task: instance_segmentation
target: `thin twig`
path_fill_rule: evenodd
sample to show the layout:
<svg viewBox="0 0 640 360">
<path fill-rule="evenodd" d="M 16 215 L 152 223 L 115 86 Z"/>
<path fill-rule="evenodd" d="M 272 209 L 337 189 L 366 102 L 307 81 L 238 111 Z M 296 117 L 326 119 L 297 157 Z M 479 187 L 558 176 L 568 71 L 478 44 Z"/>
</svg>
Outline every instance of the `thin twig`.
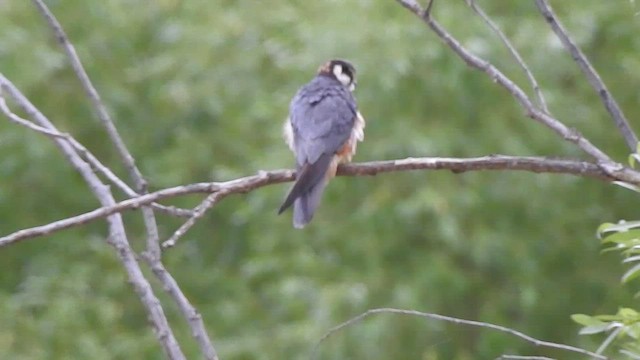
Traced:
<svg viewBox="0 0 640 360">
<path fill-rule="evenodd" d="M 536 96 L 539 107 L 548 114 L 549 112 L 544 96 L 533 74 L 530 70 L 526 63 L 517 50 L 512 44 L 508 38 L 483 10 L 478 4 L 476 0 L 464 0 L 467 4 L 487 25 L 499 38 L 519 65 L 527 77 Z"/>
<path fill-rule="evenodd" d="M 91 101 L 95 111 L 117 151 L 139 193 L 144 194 L 148 192 L 147 182 L 136 165 L 133 157 L 127 148 L 98 93 L 89 78 L 72 44 L 69 40 L 62 27 L 53 14 L 41 0 L 33 0 L 36 5 L 50 26 L 60 44 L 66 53 L 69 60 L 87 95 Z M 192 314 L 197 312 L 188 301 L 177 284 L 161 263 L 161 254 L 157 224 L 153 208 L 143 205 L 141 209 L 147 234 L 147 248 L 145 252 L 145 259 L 152 269 L 154 274 L 162 283 L 182 311 L 192 330 L 194 336 L 200 345 L 204 356 L 208 360 L 216 360 L 217 356 L 214 348 L 201 320 L 193 321 Z"/>
<path fill-rule="evenodd" d="M 477 56 L 472 53 L 446 31 L 431 15 L 431 7 L 433 4 L 433 0 L 431 0 L 425 10 L 414 0 L 395 0 L 423 20 L 441 40 L 453 50 L 469 66 L 485 73 L 494 81 L 507 90 L 519 103 L 529 117 L 543 124 L 551 129 L 564 139 L 573 143 L 580 147 L 583 151 L 602 163 L 614 163 L 608 156 L 595 146 L 577 131 L 569 128 L 561 122 L 545 112 L 537 108 L 522 89 L 493 65 L 489 62 Z"/>
<path fill-rule="evenodd" d="M 499 357 L 495 359 L 498 360 L 555 360 L 557 359 L 541 356 L 528 356 L 514 355 L 510 355 L 504 354 L 506 355 L 502 355 Z"/>
<path fill-rule="evenodd" d="M 626 350 L 622 349 L 624 350 L 620 350 L 620 354 L 621 353 L 634 360 L 640 360 L 640 355 L 638 354 L 636 354 L 630 351 Z"/>
<path fill-rule="evenodd" d="M 536 346 L 541 347 L 554 349 L 586 355 L 596 359 L 606 360 L 607 357 L 579 348 L 568 345 L 561 344 L 540 340 L 513 329 L 498 325 L 482 322 L 457 318 L 431 313 L 422 312 L 413 310 L 407 310 L 391 308 L 380 308 L 376 309 L 371 309 L 332 328 L 324 334 L 316 344 L 313 349 L 312 358 L 316 358 L 321 344 L 330 337 L 343 329 L 359 322 L 372 315 L 384 313 L 405 315 L 421 317 L 440 321 L 444 321 L 456 324 L 483 328 L 509 334 L 524 340 Z"/>
<path fill-rule="evenodd" d="M 47 136 L 55 137 L 65 139 L 76 151 L 85 160 L 96 170 L 123 192 L 130 197 L 136 197 L 141 195 L 132 189 L 106 166 L 99 161 L 89 150 L 69 134 L 48 129 L 35 124 L 32 122 L 22 118 L 11 111 L 7 105 L 2 92 L 3 87 L 8 86 L 0 77 L 0 112 L 4 113 L 10 121 Z M 155 203 L 150 204 L 155 209 L 170 215 L 180 217 L 189 217 L 193 216 L 193 211 L 187 209 L 183 209 L 171 206 L 167 206 Z"/>
<path fill-rule="evenodd" d="M 625 327 L 621 324 L 617 324 L 618 326 L 619 327 L 615 328 L 598 348 L 595 353 L 602 354 L 606 349 L 613 341 L 624 328 Z"/>
<path fill-rule="evenodd" d="M 184 360 L 185 357 L 177 342 L 158 299 L 155 295 L 151 286 L 145 277 L 137 261 L 136 256 L 129 244 L 121 214 L 113 213 L 106 217 L 109 230 L 109 236 L 107 241 L 114 249 L 127 273 L 128 278 L 145 309 L 155 334 L 167 357 L 172 360 Z M 89 164 L 83 160 L 72 145 L 64 139 L 59 137 L 51 137 L 68 161 L 80 174 L 101 205 L 107 208 L 116 204 L 109 187 L 101 182 L 100 178 L 93 172 Z M 3 89 L 29 116 L 36 124 L 49 130 L 60 133 L 55 127 L 10 81 L 0 74 L 0 81 L 3 85 Z"/>
<path fill-rule="evenodd" d="M 49 9 L 42 0 L 32 0 L 53 31 L 56 39 L 66 54 L 75 73 L 79 79 L 84 90 L 91 102 L 93 108 L 102 124 L 105 128 L 109 137 L 114 144 L 128 171 L 134 175 L 132 176 L 136 182 L 141 182 L 141 184 L 135 184 L 139 191 L 144 190 L 146 185 L 140 172 L 136 166 L 133 158 L 117 130 L 99 94 L 93 85 L 81 62 L 73 45 L 69 40 L 61 25 Z"/>
<path fill-rule="evenodd" d="M 177 229 L 171 237 L 162 243 L 162 248 L 165 249 L 175 246 L 176 242 L 183 236 L 185 235 L 187 231 L 193 227 L 198 220 L 204 216 L 206 212 L 210 209 L 224 197 L 231 193 L 228 191 L 223 190 L 215 192 L 209 195 L 198 205 L 194 211 L 194 215 L 190 218 Z"/>
<path fill-rule="evenodd" d="M 637 152 L 638 139 L 636 134 L 631 127 L 622 110 L 595 69 L 581 50 L 570 37 L 568 33 L 562 25 L 546 0 L 536 0 L 536 4 L 538 8 L 545 20 L 550 26 L 587 78 L 589 82 L 601 99 L 605 107 L 611 116 L 632 153 Z"/>
<path fill-rule="evenodd" d="M 401 160 L 394 160 L 342 165 L 338 168 L 338 176 L 370 176 L 388 172 L 416 170 L 447 170 L 457 173 L 469 171 L 494 170 L 525 171 L 537 173 L 549 173 L 568 174 L 577 176 L 593 178 L 603 181 L 609 182 L 618 180 L 613 178 L 599 166 L 593 163 L 562 159 L 552 159 L 536 157 L 521 157 L 495 155 L 486 157 L 470 158 L 409 158 Z M 274 170 L 225 182 L 197 183 L 164 189 L 120 202 L 112 206 L 99 208 L 89 212 L 40 226 L 20 230 L 0 238 L 0 247 L 27 239 L 51 234 L 69 228 L 85 224 L 115 213 L 138 208 L 144 205 L 158 200 L 198 193 L 213 193 L 223 191 L 229 194 L 244 193 L 269 185 L 292 181 L 295 177 L 295 172 L 291 170 Z"/>
<path fill-rule="evenodd" d="M 135 185 L 136 190 L 143 194 L 147 192 L 147 184 L 140 171 L 135 164 L 134 159 L 125 144 L 98 93 L 85 70 L 73 45 L 69 40 L 63 28 L 53 14 L 42 0 L 32 0 L 49 25 L 54 34 L 56 39 L 66 54 L 68 59 L 84 90 L 91 102 L 94 110 L 98 118 L 105 129 L 111 141 L 115 147 L 123 163 Z M 157 226 L 153 210 L 147 207 L 143 207 L 142 212 L 145 226 L 148 234 L 147 239 L 147 251 L 152 254 L 158 259 L 161 257 L 159 244 L 151 241 L 154 238 L 153 233 L 157 233 Z"/>
<path fill-rule="evenodd" d="M 191 303 L 180 289 L 177 282 L 169 272 L 167 271 L 162 263 L 145 257 L 157 279 L 162 283 L 165 290 L 177 304 L 179 309 L 190 326 L 192 334 L 199 346 L 205 360 L 218 360 L 217 354 L 215 349 L 208 334 L 201 315 Z"/>
</svg>

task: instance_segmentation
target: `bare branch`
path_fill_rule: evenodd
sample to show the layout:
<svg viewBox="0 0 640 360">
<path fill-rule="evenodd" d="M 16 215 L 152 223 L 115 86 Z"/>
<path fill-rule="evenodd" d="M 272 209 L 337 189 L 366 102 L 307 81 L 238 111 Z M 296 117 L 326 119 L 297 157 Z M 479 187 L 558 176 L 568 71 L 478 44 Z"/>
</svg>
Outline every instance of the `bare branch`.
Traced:
<svg viewBox="0 0 640 360">
<path fill-rule="evenodd" d="M 446 44 L 463 60 L 471 67 L 483 72 L 487 74 L 490 78 L 508 91 L 520 104 L 526 112 L 527 116 L 543 124 L 551 129 L 564 139 L 576 144 L 586 153 L 590 155 L 595 159 L 604 163 L 612 163 L 613 161 L 603 152 L 584 137 L 578 131 L 569 128 L 561 122 L 535 106 L 523 90 L 493 65 L 489 62 L 473 54 L 463 46 L 454 38 L 436 21 L 431 16 L 431 7 L 433 4 L 433 0 L 430 1 L 426 10 L 423 10 L 421 6 L 414 0 L 396 0 L 396 1 L 422 19 L 432 30 Z"/>
<path fill-rule="evenodd" d="M 506 355 L 502 355 L 495 360 L 554 360 L 556 359 L 552 358 L 541 356 L 528 356 L 512 355 L 508 355 L 504 354 Z"/>
<path fill-rule="evenodd" d="M 516 330 L 502 326 L 483 322 L 461 319 L 432 313 L 428 313 L 412 310 L 407 310 L 391 308 L 379 308 L 377 309 L 371 309 L 332 328 L 322 336 L 314 348 L 312 358 L 316 358 L 321 344 L 331 336 L 345 328 L 360 322 L 366 318 L 372 315 L 384 313 L 406 315 L 420 317 L 457 324 L 493 330 L 504 333 L 509 334 L 524 340 L 536 346 L 541 347 L 560 350 L 585 355 L 597 359 L 607 360 L 607 357 L 579 348 L 567 345 L 550 342 L 537 339 Z"/>
<path fill-rule="evenodd" d="M 195 209 L 194 214 L 191 218 L 186 221 L 183 225 L 178 228 L 170 238 L 162 243 L 162 248 L 165 249 L 175 246 L 180 237 L 184 236 L 189 229 L 194 226 L 197 221 L 204 216 L 206 212 L 210 209 L 224 197 L 231 193 L 228 191 L 223 190 L 213 193 L 206 197 L 204 201 Z"/>
<path fill-rule="evenodd" d="M 124 142 L 120 136 L 97 91 L 91 82 L 79 58 L 73 45 L 69 40 L 61 25 L 42 0 L 32 0 L 53 31 L 56 39 L 66 54 L 74 71 L 79 79 L 87 96 L 88 96 L 99 119 L 107 131 L 109 137 L 114 144 L 121 158 L 127 169 L 136 183 L 136 188 L 143 193 L 146 188 L 146 184 Z"/>
<path fill-rule="evenodd" d="M 129 280 L 144 306 L 157 338 L 168 358 L 174 360 L 183 360 L 185 357 L 170 328 L 162 308 L 149 283 L 144 276 L 134 253 L 129 244 L 122 219 L 121 214 L 111 213 L 106 219 L 109 226 L 109 236 L 107 241 L 114 249 L 127 273 Z M 103 207 L 113 207 L 116 203 L 108 186 L 102 183 L 98 176 L 94 173 L 88 163 L 84 161 L 73 146 L 65 138 L 53 136 L 51 138 L 74 168 L 78 171 Z M 53 124 L 10 82 L 0 74 L 0 82 L 5 90 L 13 99 L 39 126 L 51 131 L 59 133 Z"/>
<path fill-rule="evenodd" d="M 32 0 L 47 22 L 54 33 L 57 40 L 65 52 L 75 72 L 92 104 L 95 111 L 98 117 L 108 134 L 137 189 L 141 193 L 147 193 L 147 184 L 141 173 L 135 164 L 134 159 L 127 148 L 108 112 L 97 91 L 91 82 L 72 44 L 69 40 L 61 25 L 42 0 Z M 159 242 L 152 240 L 160 240 L 153 234 L 157 234 L 157 224 L 153 210 L 147 207 L 142 207 L 142 211 L 145 227 L 148 233 L 147 240 L 147 252 L 159 260 L 161 254 Z"/>
<path fill-rule="evenodd" d="M 597 92 L 603 103 L 625 140 L 632 153 L 637 152 L 638 139 L 636 134 L 631 127 L 623 112 L 599 75 L 585 55 L 570 37 L 569 35 L 557 18 L 551 7 L 546 0 L 536 0 L 537 7 L 546 21 L 561 41 L 564 46 L 578 65 L 595 91 Z"/>
<path fill-rule="evenodd" d="M 393 160 L 341 165 L 338 169 L 338 176 L 370 176 L 388 172 L 416 170 L 447 170 L 457 173 L 471 171 L 494 170 L 527 171 L 537 173 L 548 173 L 569 174 L 577 176 L 593 178 L 608 182 L 617 181 L 600 166 L 592 163 L 565 159 L 552 159 L 537 157 L 520 157 L 496 155 L 474 158 L 410 158 L 399 160 Z M 291 170 L 274 170 L 225 182 L 198 183 L 168 188 L 123 201 L 111 206 L 102 207 L 86 213 L 54 222 L 49 224 L 21 230 L 0 238 L 0 247 L 8 245 L 18 241 L 50 234 L 69 228 L 85 224 L 115 213 L 138 208 L 146 204 L 164 199 L 198 193 L 213 193 L 224 192 L 225 196 L 229 194 L 244 193 L 269 185 L 292 181 L 295 177 L 295 172 Z"/>
<path fill-rule="evenodd" d="M 511 43 L 507 37 L 483 10 L 478 4 L 476 0 L 465 0 L 468 6 L 479 16 L 480 16 L 487 25 L 500 39 L 526 75 L 537 98 L 539 107 L 546 113 L 550 113 L 547 106 L 545 99 L 535 77 L 528 67 L 526 63 L 517 50 Z"/>
<path fill-rule="evenodd" d="M 64 50 L 87 95 L 91 101 L 94 109 L 119 154 L 133 181 L 138 191 L 143 194 L 147 193 L 147 184 L 140 171 L 136 166 L 133 158 L 119 134 L 98 93 L 92 84 L 64 30 L 55 17 L 41 0 L 33 0 L 55 34 L 58 41 Z M 153 209 L 147 206 L 142 206 L 143 219 L 147 233 L 147 249 L 145 253 L 145 259 L 158 279 L 163 283 L 164 287 L 169 293 L 179 306 L 192 329 L 192 333 L 200 345 L 205 359 L 216 360 L 217 356 L 214 348 L 207 334 L 202 321 L 200 317 L 181 291 L 177 283 L 165 269 L 160 260 L 161 255 L 157 225 Z M 172 358 L 184 358 L 184 355 L 174 352 L 175 354 L 167 353 Z M 128 195 L 133 196 L 137 195 L 121 183 L 121 188 L 125 188 Z M 172 338 L 168 324 L 165 324 Z"/>
<path fill-rule="evenodd" d="M 200 347 L 202 354 L 206 360 L 218 360 L 217 354 L 204 325 L 201 315 L 191 304 L 179 287 L 176 281 L 164 267 L 161 262 L 147 259 L 152 270 L 157 279 L 162 283 L 164 288 L 177 304 L 180 310 L 190 326 L 192 334 Z"/>
<path fill-rule="evenodd" d="M 20 117 L 11 111 L 7 105 L 2 92 L 3 87 L 12 86 L 0 73 L 0 112 L 4 113 L 10 121 L 47 136 L 55 137 L 65 139 L 76 151 L 85 160 L 96 170 L 127 195 L 130 197 L 136 197 L 140 195 L 132 189 L 106 166 L 99 161 L 90 151 L 68 133 L 64 133 L 48 129 L 40 126 Z M 193 211 L 170 206 L 168 206 L 152 203 L 153 208 L 173 216 L 185 217 L 189 217 L 193 216 Z"/>
<path fill-rule="evenodd" d="M 634 353 L 630 351 L 622 349 L 622 350 L 619 352 L 625 355 L 631 359 L 636 360 L 640 360 L 640 355 Z"/>
<path fill-rule="evenodd" d="M 618 324 L 618 327 L 613 330 L 607 337 L 601 345 L 600 345 L 596 351 L 596 353 L 601 354 L 605 351 L 608 346 L 613 342 L 620 333 L 620 332 L 624 330 L 624 326 L 622 324 Z"/>
</svg>

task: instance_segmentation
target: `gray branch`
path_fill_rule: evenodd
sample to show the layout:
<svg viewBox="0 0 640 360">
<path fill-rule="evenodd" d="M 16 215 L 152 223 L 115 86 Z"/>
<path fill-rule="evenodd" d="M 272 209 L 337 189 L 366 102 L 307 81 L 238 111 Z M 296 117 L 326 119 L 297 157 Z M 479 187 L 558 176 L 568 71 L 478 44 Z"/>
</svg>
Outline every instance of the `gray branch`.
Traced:
<svg viewBox="0 0 640 360">
<path fill-rule="evenodd" d="M 111 213 L 106 218 L 109 230 L 109 236 L 107 241 L 114 249 L 127 273 L 129 280 L 147 312 L 148 317 L 153 327 L 156 336 L 168 358 L 174 360 L 183 360 L 185 357 L 173 334 L 159 301 L 155 295 L 151 286 L 144 275 L 129 244 L 121 215 L 117 213 Z M 108 186 L 102 183 L 100 179 L 92 170 L 89 164 L 83 160 L 71 144 L 61 137 L 51 137 L 56 145 L 74 168 L 78 171 L 103 207 L 113 207 L 116 202 Z M 16 88 L 5 77 L 0 74 L 0 81 L 3 85 L 3 89 L 29 116 L 37 125 L 51 131 L 59 133 L 58 129 Z"/>
<path fill-rule="evenodd" d="M 141 195 L 132 189 L 122 180 L 116 175 L 83 145 L 74 138 L 68 134 L 48 129 L 40 126 L 20 117 L 10 110 L 3 95 L 3 87 L 14 86 L 5 79 L 0 72 L 0 111 L 12 122 L 25 127 L 38 133 L 51 137 L 65 139 L 75 150 L 80 156 L 90 164 L 93 169 L 97 171 L 125 194 L 132 198 Z M 165 213 L 169 215 L 181 217 L 193 217 L 193 211 L 170 206 L 166 206 L 155 203 L 150 204 L 155 209 Z"/>
<path fill-rule="evenodd" d="M 455 52 L 469 66 L 485 73 L 495 82 L 507 90 L 520 104 L 525 111 L 527 116 L 543 124 L 551 129 L 564 139 L 576 144 L 586 153 L 601 162 L 612 163 L 612 159 L 575 130 L 569 128 L 560 121 L 543 111 L 537 108 L 522 89 L 493 65 L 489 62 L 473 54 L 443 28 L 431 15 L 431 7 L 433 4 L 433 0 L 430 1 L 428 7 L 424 10 L 416 0 L 395 0 L 423 20 L 439 38 Z"/>
<path fill-rule="evenodd" d="M 562 25 L 546 0 L 536 0 L 536 5 L 544 18 L 561 41 L 563 45 L 578 65 L 590 83 L 601 99 L 607 111 L 608 111 L 625 140 L 632 153 L 637 152 L 638 140 L 637 136 L 631 127 L 623 112 L 603 81 L 595 69 L 581 50 L 570 37 Z"/>
<path fill-rule="evenodd" d="M 485 23 L 500 39 L 526 75 L 536 96 L 540 108 L 547 113 L 551 113 L 549 111 L 544 97 L 537 81 L 533 74 L 520 54 L 507 37 L 500 29 L 497 25 L 484 11 L 478 4 L 476 0 L 464 0 L 467 4 Z"/>
<path fill-rule="evenodd" d="M 412 158 L 341 165 L 338 169 L 338 176 L 371 176 L 383 173 L 414 170 L 446 170 L 458 173 L 470 171 L 493 170 L 525 171 L 536 173 L 549 173 L 566 174 L 597 179 L 605 182 L 620 181 L 597 164 L 575 160 L 493 155 L 476 158 Z M 0 247 L 24 240 L 51 234 L 65 229 L 82 225 L 103 218 L 112 214 L 138 208 L 146 204 L 164 199 L 198 193 L 211 194 L 218 193 L 231 194 L 246 193 L 265 186 L 295 180 L 295 170 L 275 170 L 273 171 L 262 171 L 258 174 L 224 182 L 198 183 L 168 188 L 122 201 L 111 206 L 105 206 L 86 213 L 61 220 L 45 225 L 20 230 L 0 238 Z"/>
<path fill-rule="evenodd" d="M 90 100 L 93 108 L 102 124 L 105 128 L 110 139 L 113 143 L 127 169 L 136 182 L 136 186 L 139 192 L 146 189 L 146 184 L 139 170 L 135 165 L 134 159 L 128 150 L 124 142 L 118 132 L 99 94 L 93 85 L 80 60 L 73 45 L 69 40 L 61 25 L 42 0 L 32 0 L 51 28 L 57 41 L 63 49 L 86 94 Z"/>
<path fill-rule="evenodd" d="M 420 317 L 457 324 L 488 329 L 512 335 L 528 342 L 536 346 L 541 347 L 560 350 L 589 356 L 594 359 L 607 360 L 605 356 L 572 346 L 561 344 L 540 340 L 513 329 L 506 327 L 489 323 L 462 319 L 431 313 L 422 312 L 413 310 L 407 310 L 391 308 L 379 308 L 377 309 L 371 309 L 336 326 L 323 335 L 316 345 L 313 350 L 312 358 L 316 358 L 321 344 L 334 334 L 348 327 L 360 322 L 370 316 L 380 314 L 395 314 Z"/>
<path fill-rule="evenodd" d="M 89 78 L 72 44 L 69 40 L 61 25 L 52 13 L 41 0 L 33 0 L 35 4 L 51 28 L 61 46 L 65 52 L 72 67 L 91 102 L 96 113 L 118 153 L 137 189 L 142 194 L 148 193 L 147 183 L 142 174 L 135 164 L 133 157 L 127 148 L 98 93 Z M 194 321 L 193 313 L 198 313 L 188 301 L 177 284 L 166 270 L 161 262 L 161 255 L 157 223 L 153 209 L 148 205 L 141 208 L 147 235 L 147 248 L 144 258 L 153 271 L 154 275 L 162 282 L 164 288 L 178 305 L 188 323 L 191 327 L 193 335 L 199 344 L 204 355 L 207 360 L 217 360 L 217 355 L 201 319 Z"/>
</svg>

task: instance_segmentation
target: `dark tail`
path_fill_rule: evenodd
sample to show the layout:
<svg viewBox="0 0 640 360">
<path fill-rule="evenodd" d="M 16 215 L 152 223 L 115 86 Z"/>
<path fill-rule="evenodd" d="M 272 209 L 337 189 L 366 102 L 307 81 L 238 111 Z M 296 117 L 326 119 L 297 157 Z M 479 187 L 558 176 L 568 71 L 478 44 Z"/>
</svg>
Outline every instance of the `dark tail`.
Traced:
<svg viewBox="0 0 640 360">
<path fill-rule="evenodd" d="M 330 166 L 333 155 L 329 154 L 322 154 L 315 163 L 303 165 L 298 171 L 296 181 L 279 209 L 278 214 L 280 214 L 294 203 L 294 226 L 298 228 L 302 227 L 310 221 L 320 201 L 321 196 L 326 185 L 326 173 Z"/>
<path fill-rule="evenodd" d="M 326 179 L 321 179 L 321 181 L 307 192 L 296 199 L 293 206 L 293 224 L 295 228 L 301 229 L 311 221 L 318 206 L 327 183 Z"/>
</svg>

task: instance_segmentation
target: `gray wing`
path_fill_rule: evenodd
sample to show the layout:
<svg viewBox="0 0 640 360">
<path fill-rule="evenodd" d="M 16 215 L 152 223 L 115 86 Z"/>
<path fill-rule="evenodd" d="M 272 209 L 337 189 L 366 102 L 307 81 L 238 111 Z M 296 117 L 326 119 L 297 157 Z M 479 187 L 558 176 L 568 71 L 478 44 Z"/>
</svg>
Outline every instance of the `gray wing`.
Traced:
<svg viewBox="0 0 640 360">
<path fill-rule="evenodd" d="M 350 93 L 346 88 L 336 87 L 330 87 L 307 95 L 303 90 L 292 102 L 290 112 L 290 119 L 294 135 L 295 152 L 298 166 L 315 163 L 324 154 L 333 155 L 348 139 L 353 128 L 356 115 L 355 101 Z"/>
<path fill-rule="evenodd" d="M 296 227 L 302 227 L 310 221 L 319 203 L 326 181 L 326 174 L 334 155 L 347 142 L 353 128 L 357 111 L 354 98 L 348 90 L 342 86 L 328 86 L 324 83 L 317 87 L 313 82 L 307 86 L 303 87 L 293 99 L 290 108 L 290 120 L 293 131 L 297 173 L 296 181 L 279 210 L 280 214 L 296 201 L 294 209 L 294 223 Z"/>
</svg>

